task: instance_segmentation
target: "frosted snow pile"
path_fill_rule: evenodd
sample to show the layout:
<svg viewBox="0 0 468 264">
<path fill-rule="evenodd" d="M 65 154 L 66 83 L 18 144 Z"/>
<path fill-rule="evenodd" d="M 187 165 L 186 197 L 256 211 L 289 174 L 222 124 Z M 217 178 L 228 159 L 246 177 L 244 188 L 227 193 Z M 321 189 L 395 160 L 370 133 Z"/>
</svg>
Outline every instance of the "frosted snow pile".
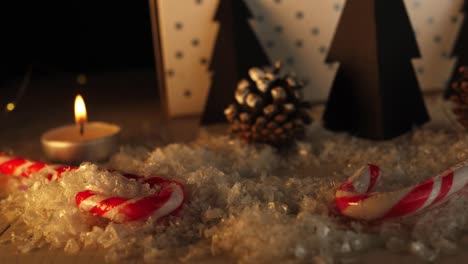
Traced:
<svg viewBox="0 0 468 264">
<path fill-rule="evenodd" d="M 149 262 L 157 260 L 170 260 L 193 261 L 216 257 L 220 260 L 231 259 L 245 263 L 326 263 L 355 261 L 365 257 L 370 250 L 380 250 L 411 253 L 426 260 L 431 260 L 464 247 L 468 225 L 468 198 L 463 195 L 452 196 L 444 205 L 431 208 L 409 217 L 391 220 L 375 225 L 371 225 L 343 217 L 335 206 L 335 190 L 355 171 L 367 163 L 379 164 L 385 172 L 373 188 L 380 193 L 414 185 L 459 162 L 468 159 L 468 136 L 464 133 L 424 128 L 389 142 L 366 141 L 341 134 L 331 134 L 314 124 L 308 134 L 307 141 L 297 143 L 296 148 L 279 153 L 271 147 L 246 146 L 225 137 L 206 135 L 191 144 L 175 144 L 149 151 L 128 147 L 115 154 L 106 166 L 121 171 L 139 175 L 158 175 L 182 183 L 185 187 L 186 201 L 177 216 L 171 215 L 158 220 L 151 218 L 142 221 L 120 224 L 92 214 L 82 212 L 75 204 L 76 193 L 85 190 L 93 190 L 119 197 L 148 196 L 159 190 L 111 172 L 99 170 L 95 165 L 85 164 L 76 170 L 63 175 L 60 181 L 50 181 L 40 173 L 21 181 L 9 180 L 10 196 L 0 202 L 0 212 L 12 221 L 16 219 L 15 226 L 24 225 L 24 229 L 13 230 L 9 239 L 23 252 L 43 247 L 62 249 L 72 254 L 85 249 L 105 249 L 107 261 L 142 260 Z"/>
</svg>

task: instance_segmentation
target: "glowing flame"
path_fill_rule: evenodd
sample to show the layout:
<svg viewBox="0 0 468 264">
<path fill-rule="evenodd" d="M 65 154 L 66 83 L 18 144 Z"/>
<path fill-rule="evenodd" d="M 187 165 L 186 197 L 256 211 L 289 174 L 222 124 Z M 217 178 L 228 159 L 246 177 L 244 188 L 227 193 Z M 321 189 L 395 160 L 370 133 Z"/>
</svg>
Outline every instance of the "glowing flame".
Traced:
<svg viewBox="0 0 468 264">
<path fill-rule="evenodd" d="M 75 113 L 75 120 L 76 124 L 82 124 L 86 123 L 87 119 L 87 115 L 86 108 L 84 101 L 81 95 L 78 94 L 75 99 L 75 103 L 74 107 Z"/>
</svg>

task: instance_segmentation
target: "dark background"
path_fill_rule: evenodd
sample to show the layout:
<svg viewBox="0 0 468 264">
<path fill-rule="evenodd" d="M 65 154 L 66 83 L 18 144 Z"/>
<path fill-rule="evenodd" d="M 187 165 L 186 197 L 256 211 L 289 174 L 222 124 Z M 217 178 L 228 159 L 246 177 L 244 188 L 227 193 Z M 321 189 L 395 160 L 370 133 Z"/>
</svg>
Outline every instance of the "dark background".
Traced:
<svg viewBox="0 0 468 264">
<path fill-rule="evenodd" d="M 121 144 L 126 145 L 141 145 L 153 147 L 161 142 L 171 142 L 173 134 L 178 135 L 186 131 L 193 135 L 193 129 L 176 127 L 174 134 L 170 125 L 163 125 L 164 119 L 161 114 L 155 70 L 149 4 L 148 0 L 138 0 L 116 1 L 102 0 L 86 1 L 69 0 L 65 1 L 0 1 L 0 151 L 23 157 L 43 160 L 40 138 L 43 133 L 52 128 L 74 123 L 73 103 L 77 93 L 83 94 L 88 113 L 88 121 L 100 121 L 117 124 L 121 127 Z M 84 84 L 77 83 L 78 74 L 84 74 L 88 81 Z M 15 111 L 7 111 L 6 106 L 10 101 L 16 104 Z M 20 89 L 25 79 L 29 80 L 25 90 Z M 25 78 L 29 69 L 31 73 L 31 78 Z"/>
<path fill-rule="evenodd" d="M 17 3 L 0 4 L 1 37 L 2 47 L 0 53 L 0 106 L 2 111 L 7 102 L 18 100 L 18 108 L 26 101 L 32 103 L 38 100 L 49 105 L 61 101 L 72 102 L 76 93 L 84 93 L 86 101 L 112 104 L 116 99 L 135 100 L 153 98 L 158 96 L 157 92 L 149 6 L 147 0 L 115 1 L 104 0 L 90 1 L 1 1 Z M 31 81 L 23 95 L 18 96 L 18 90 L 29 67 L 32 71 Z M 79 73 L 85 73 L 89 81 L 84 85 L 77 84 L 76 78 Z"/>
</svg>

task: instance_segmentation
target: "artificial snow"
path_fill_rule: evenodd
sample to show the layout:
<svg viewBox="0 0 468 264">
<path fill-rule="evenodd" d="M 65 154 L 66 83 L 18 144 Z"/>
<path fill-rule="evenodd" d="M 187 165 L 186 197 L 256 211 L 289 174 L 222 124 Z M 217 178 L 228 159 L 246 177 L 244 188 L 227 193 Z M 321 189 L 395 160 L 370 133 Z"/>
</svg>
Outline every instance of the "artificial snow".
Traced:
<svg viewBox="0 0 468 264">
<path fill-rule="evenodd" d="M 359 139 L 345 134 L 328 132 L 315 123 L 309 128 L 307 138 L 289 149 L 279 151 L 268 146 L 245 145 L 227 136 L 214 136 L 207 132 L 190 144 L 174 144 L 152 150 L 128 146 L 123 148 L 104 166 L 126 172 L 149 176 L 155 174 L 182 182 L 186 188 L 187 198 L 180 216 L 172 216 L 156 221 L 152 219 L 137 223 L 117 224 L 81 211 L 75 205 L 75 193 L 88 189 L 126 197 L 149 194 L 155 190 L 113 173 L 99 170 L 96 165 L 87 163 L 82 165 L 79 170 L 64 174 L 62 180 L 50 182 L 44 179 L 44 175 L 37 175 L 21 182 L 10 180 L 10 196 L 0 202 L 0 214 L 25 225 L 24 233 L 13 232 L 9 238 L 23 253 L 42 247 L 61 249 L 73 255 L 84 249 L 105 249 L 106 261 L 115 262 L 124 259 L 134 259 L 150 262 L 157 260 L 172 259 L 188 261 L 217 256 L 243 263 L 315 263 L 352 262 L 362 253 L 377 249 L 395 252 L 413 254 L 425 260 L 432 261 L 452 252 L 465 243 L 463 236 L 468 229 L 468 199 L 466 195 L 457 195 L 441 206 L 430 209 L 411 217 L 373 224 L 348 219 L 338 214 L 334 207 L 334 192 L 339 185 L 358 168 L 368 163 L 378 164 L 384 171 L 384 177 L 377 188 L 381 191 L 393 190 L 414 184 L 430 177 L 461 161 L 468 159 L 468 134 L 456 129 L 425 126 L 391 141 L 378 142 Z"/>
</svg>

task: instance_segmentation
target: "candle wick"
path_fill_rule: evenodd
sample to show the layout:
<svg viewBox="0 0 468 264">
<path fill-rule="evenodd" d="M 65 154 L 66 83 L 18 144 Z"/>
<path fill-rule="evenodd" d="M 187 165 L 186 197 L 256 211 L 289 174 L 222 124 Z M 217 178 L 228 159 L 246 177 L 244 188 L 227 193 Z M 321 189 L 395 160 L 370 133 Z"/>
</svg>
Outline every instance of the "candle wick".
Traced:
<svg viewBox="0 0 468 264">
<path fill-rule="evenodd" d="M 81 123 L 80 126 L 80 135 L 82 136 L 84 133 L 84 123 Z"/>
</svg>

